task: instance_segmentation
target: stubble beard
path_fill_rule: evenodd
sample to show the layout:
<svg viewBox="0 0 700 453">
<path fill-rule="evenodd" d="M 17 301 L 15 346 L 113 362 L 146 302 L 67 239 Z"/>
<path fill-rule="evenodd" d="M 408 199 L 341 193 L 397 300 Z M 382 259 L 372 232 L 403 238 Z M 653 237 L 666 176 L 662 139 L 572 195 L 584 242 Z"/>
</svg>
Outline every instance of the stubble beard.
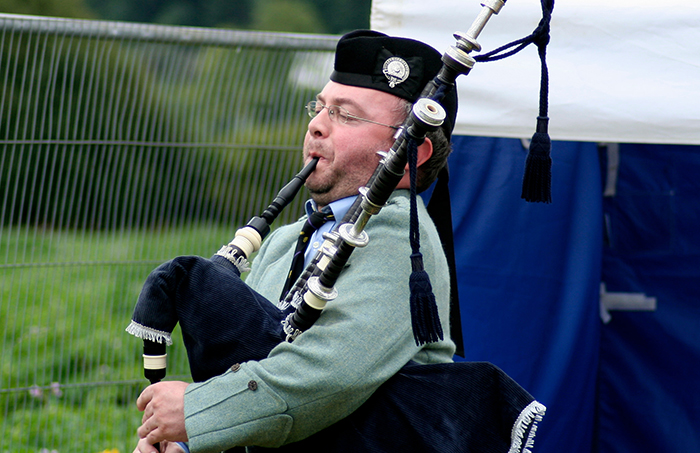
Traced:
<svg viewBox="0 0 700 453">
<path fill-rule="evenodd" d="M 377 150 L 384 148 L 374 146 L 365 150 L 366 159 L 369 159 L 365 168 L 361 172 L 366 174 L 356 174 L 358 168 L 354 168 L 351 172 L 349 169 L 335 167 L 331 164 L 320 173 L 318 169 L 310 175 L 306 182 L 306 186 L 312 199 L 321 207 L 325 206 L 334 201 L 347 197 L 358 195 L 360 187 L 365 186 L 378 163 Z"/>
<path fill-rule="evenodd" d="M 340 177 L 336 171 L 332 171 L 330 174 L 324 175 L 323 179 L 315 182 L 312 177 L 310 182 L 308 179 L 306 186 L 312 199 L 320 206 L 325 206 L 338 199 L 355 194 L 353 193 L 343 193 L 342 187 L 339 185 Z"/>
</svg>

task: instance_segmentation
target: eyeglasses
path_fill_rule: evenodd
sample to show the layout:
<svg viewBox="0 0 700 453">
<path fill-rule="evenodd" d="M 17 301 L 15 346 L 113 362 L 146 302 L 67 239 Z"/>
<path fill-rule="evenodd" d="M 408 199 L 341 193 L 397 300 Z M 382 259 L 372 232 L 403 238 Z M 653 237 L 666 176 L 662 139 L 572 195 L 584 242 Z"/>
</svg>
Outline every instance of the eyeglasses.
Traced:
<svg viewBox="0 0 700 453">
<path fill-rule="evenodd" d="M 354 115 L 350 113 L 343 107 L 336 105 L 330 105 L 328 106 L 323 104 L 319 101 L 310 101 L 305 107 L 310 117 L 314 118 L 319 115 L 324 108 L 328 110 L 329 117 L 332 121 L 336 121 L 342 124 L 346 124 L 349 121 L 362 121 L 387 127 L 397 130 L 400 128 L 399 127 L 386 124 L 363 118 Z"/>
</svg>

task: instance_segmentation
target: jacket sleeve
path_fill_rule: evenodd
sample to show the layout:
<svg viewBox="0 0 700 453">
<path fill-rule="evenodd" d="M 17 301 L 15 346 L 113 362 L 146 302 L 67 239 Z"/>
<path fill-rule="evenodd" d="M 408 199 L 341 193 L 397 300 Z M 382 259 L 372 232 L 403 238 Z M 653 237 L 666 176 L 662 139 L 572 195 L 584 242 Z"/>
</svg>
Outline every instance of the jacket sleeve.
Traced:
<svg viewBox="0 0 700 453">
<path fill-rule="evenodd" d="M 356 409 L 383 383 L 411 359 L 423 363 L 450 362 L 455 347 L 449 339 L 449 274 L 440 243 L 431 223 L 421 230 L 422 250 L 426 269 L 431 277 L 446 340 L 418 347 L 412 333 L 409 304 L 410 247 L 408 241 L 408 200 L 404 197 L 393 197 L 390 204 L 368 223 L 369 246 L 355 251 L 337 283 L 338 298 L 329 303 L 317 323 L 292 343 L 280 343 L 264 360 L 247 362 L 236 366 L 225 374 L 203 383 L 189 385 L 185 397 L 186 426 L 192 451 L 217 451 L 237 445 L 254 445 L 275 447 L 302 439 L 340 420 Z M 256 258 L 265 265 L 249 278 L 255 289 L 273 301 L 279 296 L 290 261 L 272 254 Z M 421 205 L 421 219 L 429 216 Z M 266 255 L 277 246 L 272 244 Z"/>
</svg>

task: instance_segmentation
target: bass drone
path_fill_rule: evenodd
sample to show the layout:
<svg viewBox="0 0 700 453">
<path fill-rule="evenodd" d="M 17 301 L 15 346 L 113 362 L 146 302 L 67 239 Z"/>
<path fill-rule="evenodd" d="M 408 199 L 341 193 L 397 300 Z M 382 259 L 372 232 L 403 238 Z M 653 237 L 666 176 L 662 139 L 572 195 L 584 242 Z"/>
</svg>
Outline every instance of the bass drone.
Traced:
<svg viewBox="0 0 700 453">
<path fill-rule="evenodd" d="M 505 4 L 499 0 L 488 0 L 466 34 L 454 34 L 458 42 L 443 55 L 443 66 L 437 75 L 425 88 L 397 135 L 393 146 L 386 154 L 339 226 L 325 238 L 325 243 L 280 304 L 269 302 L 240 279 L 241 272 L 247 270 L 247 258 L 259 248 L 274 219 L 296 194 L 315 167 L 316 161 L 312 161 L 283 188 L 269 207 L 237 232 L 234 239 L 209 259 L 193 256 L 181 256 L 162 264 L 149 275 L 139 296 L 128 332 L 144 340 L 144 374 L 154 384 L 165 376 L 166 344 L 171 344 L 171 332 L 179 321 L 193 380 L 199 382 L 223 373 L 234 363 L 263 359 L 279 342 L 292 341 L 312 326 L 336 294 L 335 283 L 354 248 L 366 245 L 368 240 L 363 228 L 381 209 L 403 176 L 410 153 L 429 131 L 440 126 L 446 115 L 439 102 L 459 75 L 468 74 L 475 63 L 469 52 L 480 47 L 476 39 L 491 16 L 498 13 Z M 527 452 L 532 448 L 537 427 L 547 409 L 495 365 L 484 362 L 460 362 L 443 364 L 421 365 L 411 362 L 385 383 L 356 411 L 341 421 L 299 442 L 281 448 L 286 451 L 307 451 L 321 448 L 326 451 L 426 452 L 434 451 L 475 452 Z M 244 324 L 251 315 L 256 321 L 256 344 L 247 344 L 245 338 L 226 336 L 226 327 L 232 322 Z M 418 343 L 432 340 L 421 335 L 421 327 L 414 326 L 414 335 Z M 216 348 L 210 345 L 210 332 L 216 332 Z"/>
</svg>

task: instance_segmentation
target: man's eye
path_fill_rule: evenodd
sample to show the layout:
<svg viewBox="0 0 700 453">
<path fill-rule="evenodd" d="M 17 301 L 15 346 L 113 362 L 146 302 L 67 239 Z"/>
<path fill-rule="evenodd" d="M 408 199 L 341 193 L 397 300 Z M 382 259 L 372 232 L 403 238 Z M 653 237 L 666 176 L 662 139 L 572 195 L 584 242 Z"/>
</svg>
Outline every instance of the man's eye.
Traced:
<svg viewBox="0 0 700 453">
<path fill-rule="evenodd" d="M 338 109 L 334 112 L 338 117 L 338 119 L 344 123 L 350 121 L 354 119 L 350 114 L 342 109 Z"/>
</svg>

